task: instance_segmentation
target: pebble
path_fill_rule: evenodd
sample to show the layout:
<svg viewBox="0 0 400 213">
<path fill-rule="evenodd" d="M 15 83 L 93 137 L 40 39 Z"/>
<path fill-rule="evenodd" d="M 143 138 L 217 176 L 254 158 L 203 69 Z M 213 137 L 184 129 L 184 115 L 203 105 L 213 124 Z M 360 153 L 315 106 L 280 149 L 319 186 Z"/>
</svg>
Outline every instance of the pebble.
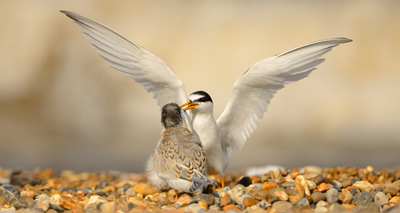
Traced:
<svg viewBox="0 0 400 213">
<path fill-rule="evenodd" d="M 294 205 L 289 202 L 283 201 L 276 201 L 278 202 L 274 202 L 272 205 L 271 211 L 279 212 L 283 212 L 288 210 Z"/>
<path fill-rule="evenodd" d="M 385 188 L 383 191 L 383 193 L 388 194 L 392 195 L 390 196 L 395 196 L 398 192 L 398 190 L 397 189 L 392 187 L 387 187 L 389 188 Z"/>
<path fill-rule="evenodd" d="M 296 205 L 297 206 L 299 206 L 307 208 L 307 209 L 311 207 L 310 206 L 309 201 L 305 198 L 301 199 Z"/>
<path fill-rule="evenodd" d="M 263 200 L 259 202 L 256 204 L 258 207 L 265 209 L 263 210 L 267 209 L 267 208 L 272 206 L 270 203 L 265 200 Z"/>
<path fill-rule="evenodd" d="M 40 198 L 36 201 L 38 201 L 37 206 L 38 204 L 38 208 L 39 208 L 46 212 L 49 208 L 49 204 L 50 205 L 48 200 L 45 200 L 41 198 Z"/>
<path fill-rule="evenodd" d="M 49 198 L 49 202 L 56 205 L 60 205 L 62 201 L 61 195 L 59 194 L 54 194 Z"/>
<path fill-rule="evenodd" d="M 244 186 L 247 187 L 252 184 L 252 181 L 249 177 L 245 176 L 240 180 L 240 181 L 235 184 L 236 185 L 238 185 L 239 184 Z"/>
<path fill-rule="evenodd" d="M 29 190 L 25 191 L 25 190 L 20 193 L 21 198 L 23 196 L 27 196 L 33 198 L 35 197 L 35 192 Z"/>
<path fill-rule="evenodd" d="M 312 173 L 307 173 L 303 175 L 306 179 L 312 181 L 316 183 L 316 185 L 318 185 L 322 183 L 324 179 L 322 175 L 323 174 L 317 173 L 316 173 L 310 172 Z"/>
<path fill-rule="evenodd" d="M 350 204 L 352 202 L 353 198 L 353 194 L 349 191 L 346 189 L 342 189 L 342 193 L 339 193 L 339 200 L 344 204 Z"/>
<path fill-rule="evenodd" d="M 362 193 L 360 192 L 355 195 L 352 203 L 359 207 L 367 208 L 370 203 L 373 202 L 373 198 L 372 197 L 367 191 L 363 191 Z"/>
<path fill-rule="evenodd" d="M 326 201 L 330 204 L 336 203 L 339 199 L 339 194 L 337 189 L 333 188 L 331 189 L 329 189 L 326 193 Z"/>
<path fill-rule="evenodd" d="M 354 186 L 360 188 L 360 189 L 363 193 L 364 191 L 368 192 L 372 189 L 375 189 L 373 185 L 367 181 L 359 181 L 355 182 L 352 186 Z"/>
<path fill-rule="evenodd" d="M 325 201 L 322 200 L 320 201 L 316 204 L 317 207 L 321 206 L 322 207 L 326 207 L 330 205 Z"/>
<path fill-rule="evenodd" d="M 343 185 L 343 184 L 336 180 L 333 180 L 332 183 L 334 188 L 338 190 L 339 191 L 342 189 Z"/>
<path fill-rule="evenodd" d="M 225 175 L 226 187 L 222 189 L 209 189 L 207 193 L 196 195 L 181 192 L 177 203 L 173 203 L 175 190 L 165 187 L 161 189 L 157 187 L 153 187 L 147 179 L 145 174 L 138 174 L 118 172 L 86 173 L 77 173 L 70 171 L 63 172 L 58 176 L 50 170 L 37 170 L 28 173 L 43 180 L 43 184 L 19 186 L 4 183 L 0 188 L 0 209 L 10 212 L 38 212 L 54 213 L 59 212 L 82 213 L 91 213 L 114 212 L 118 213 L 131 212 L 156 212 L 171 211 L 171 213 L 200 212 L 217 213 L 223 211 L 231 213 L 252 213 L 265 212 L 272 213 L 280 211 L 299 212 L 369 212 L 378 213 L 382 208 L 384 213 L 400 210 L 400 199 L 399 195 L 400 183 L 400 169 L 377 171 L 367 167 L 363 169 L 343 167 L 325 168 L 318 172 L 307 169 L 301 170 L 294 169 L 289 172 L 271 172 L 262 176 L 243 177 L 238 173 Z M 0 172 L 0 178 L 11 178 L 11 172 L 8 176 Z"/>
<path fill-rule="evenodd" d="M 310 190 L 313 190 L 317 188 L 317 186 L 315 182 L 310 180 L 307 180 L 307 184 Z"/>
<path fill-rule="evenodd" d="M 317 188 L 320 192 L 325 192 L 330 189 L 329 188 L 328 184 L 324 183 L 322 183 L 318 185 Z"/>
<path fill-rule="evenodd" d="M 249 191 L 250 196 L 251 196 L 256 199 L 258 200 L 262 200 L 267 199 L 268 193 L 268 191 L 264 190 L 256 189 L 258 188 L 254 188 Z"/>
<path fill-rule="evenodd" d="M 243 196 L 250 196 L 250 195 L 247 189 L 242 185 L 237 185 L 232 188 L 232 189 L 231 197 L 236 201 L 234 202 L 239 203 L 239 199 Z"/>
<path fill-rule="evenodd" d="M 325 194 L 317 191 L 318 192 L 313 192 L 311 195 L 311 197 L 313 201 L 314 204 L 315 202 L 315 204 L 319 202 L 320 201 L 325 201 L 326 199 L 326 198 Z"/>
<path fill-rule="evenodd" d="M 296 185 L 293 190 L 289 196 L 289 200 L 291 204 L 296 205 L 300 200 L 304 198 L 305 194 L 305 190 L 304 190 L 303 186 L 299 185 Z"/>
<path fill-rule="evenodd" d="M 229 194 L 230 193 L 225 192 L 223 192 L 219 194 L 220 199 L 221 197 L 220 204 L 221 206 L 225 206 L 231 203 L 231 198 Z"/>
<path fill-rule="evenodd" d="M 245 197 L 243 200 L 243 204 L 245 207 L 249 207 L 257 204 L 258 202 L 257 200 L 251 197 Z"/>
<path fill-rule="evenodd" d="M 386 195 L 382 192 L 377 192 L 379 193 L 376 193 L 374 200 L 381 206 L 387 205 L 389 200 L 388 199 Z"/>
<path fill-rule="evenodd" d="M 196 203 L 194 203 L 186 207 L 185 208 L 195 213 L 206 213 L 206 210 L 198 204 Z"/>
<path fill-rule="evenodd" d="M 278 200 L 283 201 L 287 201 L 289 197 L 285 191 L 281 190 L 276 190 L 273 194 Z"/>
<path fill-rule="evenodd" d="M 133 191 L 136 193 L 140 193 L 144 196 L 146 196 L 150 194 L 155 194 L 153 193 L 160 192 L 154 188 L 150 185 L 145 183 L 139 183 L 133 187 Z"/>
<path fill-rule="evenodd" d="M 197 202 L 199 201 L 203 201 L 207 203 L 207 205 L 213 205 L 214 203 L 214 196 L 206 194 L 198 194 L 200 195 L 196 195 L 193 199 L 193 201 Z"/>
<path fill-rule="evenodd" d="M 400 197 L 399 196 L 396 196 L 392 197 L 389 201 L 389 205 L 395 204 L 393 205 L 399 205 L 400 203 Z"/>
<path fill-rule="evenodd" d="M 183 194 L 183 195 L 179 197 L 176 203 L 177 204 L 182 207 L 184 207 L 188 205 L 193 201 L 192 197 L 187 194 Z"/>
<path fill-rule="evenodd" d="M 6 190 L 6 191 L 11 192 L 13 196 L 19 198 L 20 196 L 20 192 L 17 186 L 11 185 L 6 184 L 6 185 L 1 186 Z"/>
<path fill-rule="evenodd" d="M 260 189 L 263 190 L 267 191 L 269 190 L 277 187 L 276 183 L 272 181 L 267 181 L 263 183 Z"/>
</svg>

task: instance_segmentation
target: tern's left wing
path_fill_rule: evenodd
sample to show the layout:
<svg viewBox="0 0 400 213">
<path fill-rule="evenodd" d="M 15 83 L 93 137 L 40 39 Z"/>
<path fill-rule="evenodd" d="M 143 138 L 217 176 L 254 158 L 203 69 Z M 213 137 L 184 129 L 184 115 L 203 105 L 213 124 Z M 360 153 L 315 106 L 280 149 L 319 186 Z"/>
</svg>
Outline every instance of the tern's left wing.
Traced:
<svg viewBox="0 0 400 213">
<path fill-rule="evenodd" d="M 175 102 L 180 105 L 186 102 L 187 98 L 184 86 L 182 82 L 176 74 L 159 58 L 150 52 L 139 46 L 133 43 L 109 28 L 95 21 L 72 12 L 66 11 L 60 11 L 75 21 L 73 22 L 83 31 L 82 34 L 91 42 L 93 47 L 100 53 L 102 57 L 108 61 L 111 67 L 132 78 L 144 87 L 148 92 L 152 92 L 154 97 L 161 109 L 167 103 Z"/>
<path fill-rule="evenodd" d="M 260 61 L 255 64 L 236 81 L 227 105 L 222 114 L 217 121 L 219 133 L 228 157 L 235 151 L 240 151 L 246 141 L 257 127 L 262 117 L 275 93 L 280 89 L 284 88 L 284 85 L 295 82 L 308 76 L 324 59 L 319 59 L 322 55 L 328 52 L 334 47 L 342 43 L 350 42 L 352 40 L 345 38 L 334 38 L 318 41 L 304 45 L 266 59 Z"/>
</svg>

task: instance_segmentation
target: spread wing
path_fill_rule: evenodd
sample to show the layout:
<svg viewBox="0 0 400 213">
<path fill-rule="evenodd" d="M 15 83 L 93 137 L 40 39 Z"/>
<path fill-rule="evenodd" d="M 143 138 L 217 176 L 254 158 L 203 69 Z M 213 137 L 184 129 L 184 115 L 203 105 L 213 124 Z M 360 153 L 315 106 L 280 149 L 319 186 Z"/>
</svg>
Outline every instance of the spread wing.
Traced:
<svg viewBox="0 0 400 213">
<path fill-rule="evenodd" d="M 233 88 L 227 105 L 222 114 L 217 121 L 218 130 L 228 157 L 235 151 L 240 151 L 246 141 L 257 127 L 261 118 L 266 111 L 271 100 L 276 92 L 287 84 L 295 82 L 308 76 L 316 68 L 314 68 L 325 60 L 320 57 L 331 50 L 334 47 L 340 44 L 352 41 L 346 38 L 334 38 L 318 41 L 304 45 L 274 56 L 267 58 L 256 63 L 236 81 Z"/>
<path fill-rule="evenodd" d="M 108 61 L 111 67 L 132 78 L 144 87 L 148 92 L 152 92 L 160 108 L 168 103 L 174 102 L 180 105 L 186 102 L 187 98 L 184 86 L 182 82 L 174 72 L 159 58 L 150 52 L 139 46 L 133 43 L 109 28 L 95 21 L 72 12 L 66 11 L 60 11 L 72 19 L 73 19 L 75 24 L 83 31 L 82 33 L 91 43 L 94 48 L 100 53 L 102 57 Z"/>
</svg>

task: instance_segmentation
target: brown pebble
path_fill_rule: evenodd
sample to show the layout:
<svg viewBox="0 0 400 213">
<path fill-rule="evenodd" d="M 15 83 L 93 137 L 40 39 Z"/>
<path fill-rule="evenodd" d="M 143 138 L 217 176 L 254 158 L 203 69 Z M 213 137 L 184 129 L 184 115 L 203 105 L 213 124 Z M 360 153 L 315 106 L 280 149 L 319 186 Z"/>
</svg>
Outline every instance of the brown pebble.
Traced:
<svg viewBox="0 0 400 213">
<path fill-rule="evenodd" d="M 400 197 L 399 196 L 396 196 L 392 197 L 389 201 L 389 205 L 393 204 L 396 205 L 400 204 Z"/>
<path fill-rule="evenodd" d="M 386 194 L 388 194 L 388 192 L 391 196 L 395 196 L 398 192 L 398 190 L 392 187 L 387 187 L 389 188 L 386 188 L 382 191 Z"/>
<path fill-rule="evenodd" d="M 74 201 L 69 197 L 64 195 L 61 195 L 62 200 L 60 204 L 60 206 L 65 208 L 66 209 L 71 209 L 78 203 Z"/>
<path fill-rule="evenodd" d="M 266 198 L 268 194 L 268 192 L 264 190 L 256 189 L 252 188 L 254 189 L 252 189 L 249 191 L 250 195 L 251 196 L 256 199 L 258 200 L 262 200 L 266 199 Z"/>
<path fill-rule="evenodd" d="M 24 192 L 23 190 L 20 194 L 21 198 L 23 196 L 27 196 L 33 198 L 35 198 L 35 192 L 29 190 L 27 191 L 24 190 Z"/>
<path fill-rule="evenodd" d="M 70 211 L 72 212 L 70 213 L 84 213 L 84 205 L 80 203 L 79 203 L 73 207 Z"/>
<path fill-rule="evenodd" d="M 249 197 L 247 197 L 243 199 L 243 204 L 245 207 L 249 207 L 254 205 L 258 203 L 258 201 L 253 198 Z"/>
<path fill-rule="evenodd" d="M 113 213 L 115 212 L 116 204 L 115 202 L 106 202 L 108 203 L 103 203 L 100 207 L 100 212 L 103 213 Z"/>
<path fill-rule="evenodd" d="M 111 193 L 115 192 L 115 188 L 112 186 L 107 186 L 102 189 L 102 190 L 108 194 Z"/>
<path fill-rule="evenodd" d="M 344 180 L 342 183 L 342 187 L 345 188 L 352 185 L 352 182 L 349 180 Z"/>
<path fill-rule="evenodd" d="M 273 188 L 276 188 L 277 187 L 275 183 L 271 181 L 268 181 L 264 182 L 260 189 L 263 190 L 267 191 Z"/>
<path fill-rule="evenodd" d="M 343 207 L 348 211 L 353 211 L 358 208 L 357 207 L 357 206 L 353 204 L 344 204 L 340 205 Z"/>
<path fill-rule="evenodd" d="M 230 204 L 231 200 L 231 199 L 230 195 L 226 192 L 224 192 L 219 195 L 221 199 L 220 204 L 220 206 L 225 206 L 229 204 Z"/>
<path fill-rule="evenodd" d="M 296 205 L 303 197 L 304 199 L 305 192 L 304 188 L 300 185 L 296 185 L 291 193 L 291 195 L 289 195 L 289 200 L 291 204 Z"/>
<path fill-rule="evenodd" d="M 234 205 L 232 204 L 228 205 L 227 205 L 223 207 L 223 211 L 236 210 L 234 211 L 242 212 L 242 210 L 241 210 Z"/>
<path fill-rule="evenodd" d="M 383 190 L 383 186 L 377 183 L 374 183 L 373 185 L 376 191 L 378 192 Z"/>
<path fill-rule="evenodd" d="M 192 197 L 187 194 L 183 194 L 183 195 L 179 197 L 180 198 L 176 201 L 176 205 L 177 204 L 182 207 L 186 206 L 191 202 L 193 201 Z"/>
<path fill-rule="evenodd" d="M 142 198 L 137 196 L 130 196 L 132 197 L 128 197 L 127 201 L 128 203 L 131 202 L 137 205 L 141 205 L 145 207 L 145 206 L 149 205 L 149 204 L 148 200 Z"/>
<path fill-rule="evenodd" d="M 201 200 L 198 201 L 199 206 L 206 210 L 208 210 L 208 204 L 205 202 Z"/>
<path fill-rule="evenodd" d="M 342 189 L 342 192 L 339 193 L 339 200 L 344 204 L 349 204 L 351 203 L 353 199 L 353 195 L 346 189 Z"/>
<path fill-rule="evenodd" d="M 320 192 L 325 192 L 330 189 L 329 188 L 329 187 L 326 183 L 322 183 L 318 185 L 317 188 Z"/>
<path fill-rule="evenodd" d="M 147 196 L 147 195 L 156 193 L 157 191 L 156 189 L 149 185 L 145 183 L 139 183 L 133 187 L 133 191 L 136 193 L 140 193 L 144 195 L 142 196 Z"/>
</svg>

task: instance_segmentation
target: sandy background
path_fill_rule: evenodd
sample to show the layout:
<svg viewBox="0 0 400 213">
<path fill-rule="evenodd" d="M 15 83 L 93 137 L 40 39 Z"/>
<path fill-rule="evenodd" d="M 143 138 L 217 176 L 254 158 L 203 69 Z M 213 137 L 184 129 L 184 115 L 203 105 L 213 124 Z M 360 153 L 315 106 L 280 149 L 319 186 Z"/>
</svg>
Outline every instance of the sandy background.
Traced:
<svg viewBox="0 0 400 213">
<path fill-rule="evenodd" d="M 355 40 L 335 48 L 325 56 L 327 60 L 307 78 L 280 90 L 272 101 L 264 118 L 241 152 L 234 154 L 230 161 L 229 170 L 257 165 L 276 164 L 290 168 L 309 164 L 323 166 L 371 166 L 378 168 L 399 165 L 400 137 L 400 71 L 400 1 L 263 1 L 29 1 L 0 1 L 0 167 L 33 169 L 38 166 L 46 168 L 101 171 L 110 169 L 137 172 L 143 171 L 143 165 L 158 141 L 161 129 L 159 109 L 151 95 L 131 79 L 112 69 L 89 44 L 69 18 L 58 11 L 62 9 L 76 12 L 105 24 L 154 53 L 166 62 L 184 82 L 188 94 L 198 90 L 207 91 L 214 99 L 216 119 L 224 108 L 234 83 L 246 69 L 259 60 L 313 41 L 335 37 L 345 37 Z"/>
</svg>

